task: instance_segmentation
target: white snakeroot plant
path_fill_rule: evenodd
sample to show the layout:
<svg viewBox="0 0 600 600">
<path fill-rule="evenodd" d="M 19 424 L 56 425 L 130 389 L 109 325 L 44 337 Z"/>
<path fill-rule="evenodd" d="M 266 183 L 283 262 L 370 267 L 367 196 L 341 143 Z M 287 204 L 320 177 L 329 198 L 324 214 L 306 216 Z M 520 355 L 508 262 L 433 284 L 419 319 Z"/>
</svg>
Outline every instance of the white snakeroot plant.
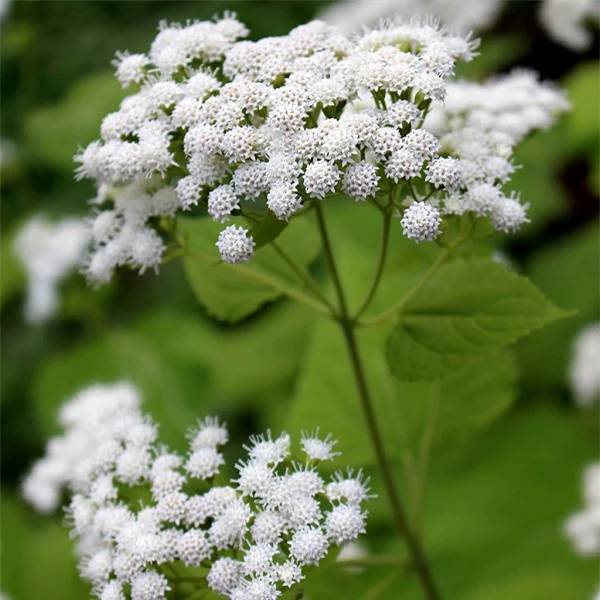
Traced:
<svg viewBox="0 0 600 600">
<path fill-rule="evenodd" d="M 179 210 L 203 205 L 214 220 L 224 224 L 256 204 L 284 222 L 336 194 L 377 204 L 391 194 L 407 235 L 416 241 L 435 240 L 444 216 L 470 212 L 489 217 L 498 231 L 515 231 L 527 220 L 526 207 L 514 196 L 506 196 L 502 188 L 515 168 L 511 161 L 513 147 L 525 134 L 551 124 L 555 115 L 568 107 L 563 95 L 548 85 L 539 83 L 534 75 L 520 72 L 486 84 L 451 83 L 456 62 L 473 58 L 477 42 L 425 20 L 389 21 L 352 39 L 319 20 L 293 29 L 289 35 L 252 42 L 243 40 L 248 32 L 231 14 L 214 22 L 195 22 L 184 26 L 163 24 L 147 55 L 117 54 L 117 77 L 124 86 L 136 85 L 139 90 L 124 100 L 119 110 L 103 119 L 100 138 L 77 154 L 79 176 L 96 180 L 98 213 L 93 221 L 93 248 L 84 267 L 90 280 L 107 282 L 116 266 L 131 265 L 143 270 L 157 267 L 163 259 L 169 236 L 157 223 L 168 224 Z M 223 261 L 234 264 L 251 260 L 255 243 L 248 229 L 227 224 L 216 243 Z M 408 210 L 413 202 L 423 205 Z"/>
<path fill-rule="evenodd" d="M 69 218 L 53 223 L 43 216 L 36 216 L 27 221 L 17 234 L 13 246 L 13 251 L 23 266 L 28 278 L 27 297 L 24 312 L 26 321 L 33 324 L 38 324 L 48 320 L 56 313 L 59 307 L 59 284 L 80 265 L 89 242 L 88 228 L 82 220 Z"/>
<path fill-rule="evenodd" d="M 559 313 L 527 279 L 492 261 L 488 236 L 512 233 L 528 221 L 526 203 L 507 188 L 514 169 L 513 152 L 523 137 L 550 126 L 569 105 L 562 92 L 522 69 L 481 84 L 455 79 L 456 62 L 473 58 L 478 42 L 427 19 L 392 20 L 351 37 L 319 20 L 296 28 L 287 35 L 248 42 L 248 31 L 232 14 L 211 22 L 163 23 L 147 54 L 117 54 L 117 79 L 135 90 L 101 125 L 101 138 L 77 154 L 79 176 L 93 179 L 97 186 L 85 272 L 92 282 L 107 282 L 119 265 L 154 271 L 161 262 L 184 255 L 188 280 L 209 312 L 222 319 L 237 321 L 283 294 L 328 317 L 339 330 L 375 460 L 396 531 L 406 545 L 412 568 L 428 600 L 439 600 L 439 591 L 418 535 L 421 481 L 410 481 L 412 510 L 407 509 L 399 492 L 368 379 L 377 359 L 365 365 L 358 328 L 386 326 L 385 360 L 389 371 L 376 374 L 430 385 L 556 318 Z M 253 438 L 232 482 L 221 482 L 227 431 L 213 418 L 202 422 L 190 435 L 190 451 L 184 458 L 156 445 L 156 425 L 140 414 L 136 392 L 122 386 L 88 391 L 65 407 L 66 435 L 51 442 L 47 454 L 24 484 L 24 494 L 41 509 L 53 509 L 65 484 L 73 491 L 70 514 L 82 555 L 82 570 L 103 600 L 120 599 L 125 592 L 135 600 L 162 597 L 175 582 L 171 564 L 203 570 L 200 583 L 235 600 L 270 600 L 295 585 L 337 545 L 346 545 L 364 531 L 368 483 L 360 472 L 339 473 L 326 482 L 316 467 L 337 455 L 333 438 L 303 433 L 304 463 L 289 463 L 289 436 Z M 326 218 L 336 210 L 381 218 L 381 236 L 371 282 L 358 306 L 346 286 L 351 275 L 360 283 L 363 270 L 341 273 L 352 261 L 338 262 Z M 415 283 L 398 299 L 396 286 L 385 286 L 390 250 L 411 254 L 422 273 L 404 271 L 398 281 Z M 319 241 L 330 287 L 323 286 L 310 270 L 311 239 L 286 237 L 293 227 Z M 134 507 L 122 493 L 143 488 L 142 505 Z M 378 315 L 368 311 L 394 289 L 394 297 Z M 432 441 L 425 432 L 419 451 L 425 466 Z M 94 427 L 84 426 L 87 403 Z M 250 294 L 243 293 L 246 278 L 251 278 Z M 391 380 L 377 390 L 395 389 Z"/>
<path fill-rule="evenodd" d="M 183 457 L 158 443 L 158 427 L 141 411 L 139 393 L 130 384 L 122 383 L 110 386 L 98 385 L 82 390 L 61 408 L 59 419 L 65 434 L 50 440 L 45 457 L 35 464 L 22 486 L 23 495 L 36 508 L 44 513 L 57 509 L 65 488 L 72 494 L 67 510 L 68 522 L 78 542 L 81 575 L 93 584 L 95 596 L 103 600 L 124 598 L 127 590 L 132 600 L 156 600 L 164 597 L 178 580 L 178 561 L 187 567 L 186 578 L 196 581 L 199 590 L 207 587 L 232 600 L 274 599 L 304 579 L 303 567 L 317 564 L 333 549 L 353 541 L 365 531 L 366 513 L 361 505 L 370 498 L 368 482 L 360 472 L 337 473 L 327 482 L 318 471 L 319 463 L 333 459 L 335 441 L 329 436 L 321 440 L 316 434 L 303 434 L 301 443 L 305 456 L 304 463 L 291 461 L 291 437 L 285 433 L 274 439 L 269 433 L 251 438 L 250 445 L 244 446 L 249 456 L 236 464 L 237 476 L 227 486 L 214 483 L 224 462 L 220 449 L 229 439 L 226 427 L 215 418 L 207 417 L 189 431 L 189 452 Z"/>
</svg>

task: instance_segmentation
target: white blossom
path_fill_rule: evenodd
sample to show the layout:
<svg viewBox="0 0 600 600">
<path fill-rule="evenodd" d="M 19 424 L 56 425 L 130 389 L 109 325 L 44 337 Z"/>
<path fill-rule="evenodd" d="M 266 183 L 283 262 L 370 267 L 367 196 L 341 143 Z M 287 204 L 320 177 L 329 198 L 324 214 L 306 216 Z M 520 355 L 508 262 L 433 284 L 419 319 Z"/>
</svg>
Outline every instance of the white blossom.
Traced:
<svg viewBox="0 0 600 600">
<path fill-rule="evenodd" d="M 593 37 L 591 31 L 586 26 L 586 22 L 594 23 L 597 27 L 600 22 L 600 2 L 596 0 L 545 0 L 541 3 L 539 14 L 540 22 L 552 39 L 574 51 L 583 51 L 591 45 Z"/>
<path fill-rule="evenodd" d="M 431 241 L 437 238 L 440 234 L 439 226 L 442 220 L 438 209 L 426 202 L 415 202 L 405 210 L 401 222 L 402 228 L 404 233 L 408 238 L 417 242 L 426 241 Z"/>
<path fill-rule="evenodd" d="M 569 381 L 577 404 L 582 407 L 591 406 L 600 394 L 600 323 L 594 323 L 581 330 L 577 335 L 573 343 L 573 352 L 569 369 Z"/>
<path fill-rule="evenodd" d="M 497 230 L 511 233 L 527 222 L 526 204 L 502 190 L 516 167 L 511 160 L 515 145 L 532 130 L 549 128 L 557 114 L 569 108 L 562 94 L 530 73 L 521 71 L 488 82 L 472 84 L 452 81 L 457 61 L 473 59 L 477 43 L 462 29 L 469 20 L 462 9 L 447 6 L 447 19 L 459 27 L 455 30 L 423 17 L 389 19 L 352 36 L 320 20 L 297 27 L 286 35 L 249 42 L 246 27 L 230 14 L 210 22 L 163 23 L 147 54 L 119 54 L 115 64 L 120 82 L 140 84 L 139 90 L 123 100 L 118 110 L 103 119 L 101 137 L 76 154 L 78 176 L 94 179 L 98 188 L 93 228 L 93 246 L 84 264 L 88 279 L 100 283 L 108 281 L 117 267 L 130 266 L 143 271 L 156 269 L 163 259 L 177 210 L 205 211 L 221 224 L 243 216 L 249 205 L 284 221 L 340 191 L 357 200 L 366 200 L 410 182 L 435 208 L 412 208 L 405 219 L 428 210 L 429 226 L 410 234 L 415 240 L 434 239 L 439 233 L 437 219 L 469 211 L 490 219 Z M 255 241 L 237 220 L 222 230 L 215 242 L 222 260 L 234 265 L 251 260 Z M 473 23 L 482 23 L 496 13 L 497 3 L 469 3 Z M 433 12 L 445 10 L 442 0 L 423 0 Z M 483 195 L 481 185 L 493 186 Z"/>
<path fill-rule="evenodd" d="M 160 567 L 179 560 L 188 567 L 208 567 L 207 583 L 211 589 L 230 598 L 276 597 L 303 578 L 302 567 L 318 564 L 333 546 L 351 541 L 365 531 L 365 514 L 360 504 L 369 498 L 367 482 L 360 473 L 337 474 L 327 484 L 312 463 L 333 458 L 335 441 L 329 435 L 322 439 L 316 434 L 303 434 L 301 442 L 308 458 L 305 464 L 290 461 L 291 438 L 286 432 L 275 438 L 269 433 L 253 437 L 245 448 L 248 458 L 237 463 L 238 476 L 225 485 L 198 492 L 190 482 L 211 476 L 212 468 L 205 467 L 204 453 L 219 457 L 217 468 L 225 461 L 217 449 L 229 440 L 226 426 L 213 416 L 199 421 L 188 434 L 190 448 L 187 460 L 158 442 L 157 426 L 141 410 L 137 391 L 127 384 L 96 386 L 81 391 L 61 409 L 59 418 L 65 432 L 50 442 L 46 455 L 35 465 L 23 483 L 23 496 L 41 511 L 55 510 L 66 487 L 72 494 L 66 518 L 78 542 L 81 575 L 93 584 L 98 598 L 125 599 L 125 589 L 130 589 L 131 599 L 156 600 L 164 598 L 175 581 L 169 579 L 171 570 Z M 140 488 L 150 491 L 142 505 L 133 498 Z M 233 548 L 238 560 L 227 555 Z"/>
<path fill-rule="evenodd" d="M 236 264 L 249 261 L 253 255 L 255 243 L 252 237 L 248 235 L 248 231 L 243 228 L 232 225 L 222 231 L 215 245 L 218 247 L 222 260 L 231 264 Z"/>
<path fill-rule="evenodd" d="M 33 324 L 44 322 L 57 313 L 59 305 L 59 295 L 58 286 L 82 261 L 85 250 L 90 240 L 90 232 L 83 221 L 75 219 L 66 219 L 53 223 L 42 216 L 35 216 L 26 222 L 17 234 L 13 246 L 13 251 L 25 269 L 28 279 L 27 299 L 24 310 L 26 321 Z"/>
<path fill-rule="evenodd" d="M 564 531 L 578 553 L 585 556 L 596 556 L 600 554 L 600 463 L 594 463 L 585 468 L 583 479 L 583 487 L 585 506 L 582 510 L 570 516 L 564 524 Z"/>
</svg>

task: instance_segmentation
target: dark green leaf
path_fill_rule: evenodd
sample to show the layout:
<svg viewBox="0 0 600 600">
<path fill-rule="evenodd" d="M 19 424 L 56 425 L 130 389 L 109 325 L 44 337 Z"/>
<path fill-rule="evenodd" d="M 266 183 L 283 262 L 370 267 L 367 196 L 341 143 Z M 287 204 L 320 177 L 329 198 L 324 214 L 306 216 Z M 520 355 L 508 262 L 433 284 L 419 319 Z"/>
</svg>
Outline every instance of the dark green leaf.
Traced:
<svg viewBox="0 0 600 600">
<path fill-rule="evenodd" d="M 277 219 L 272 212 L 245 211 L 244 215 L 247 219 L 250 225 L 249 232 L 254 240 L 256 250 L 277 239 L 288 225 L 288 221 Z"/>
</svg>

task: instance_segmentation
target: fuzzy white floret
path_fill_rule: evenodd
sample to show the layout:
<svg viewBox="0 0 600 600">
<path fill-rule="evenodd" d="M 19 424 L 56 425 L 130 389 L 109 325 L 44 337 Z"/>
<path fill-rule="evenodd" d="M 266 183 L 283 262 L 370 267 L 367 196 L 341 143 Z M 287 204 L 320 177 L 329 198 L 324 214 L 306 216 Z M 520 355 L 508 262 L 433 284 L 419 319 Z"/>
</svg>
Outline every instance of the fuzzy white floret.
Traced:
<svg viewBox="0 0 600 600">
<path fill-rule="evenodd" d="M 341 544 L 355 539 L 361 533 L 365 533 L 365 515 L 356 505 L 346 505 L 342 504 L 334 507 L 327 515 L 324 526 L 328 537 L 334 544 Z"/>
<path fill-rule="evenodd" d="M 210 588 L 219 593 L 225 595 L 229 594 L 234 588 L 238 586 L 242 576 L 242 564 L 238 561 L 228 558 L 219 558 L 212 566 L 207 576 L 207 581 Z"/>
<path fill-rule="evenodd" d="M 332 450 L 337 441 L 329 433 L 324 439 L 318 438 L 318 430 L 314 434 L 303 432 L 301 440 L 301 444 L 304 451 L 310 460 L 320 461 L 333 459 L 333 457 L 340 454 Z"/>
<path fill-rule="evenodd" d="M 440 234 L 439 226 L 441 223 L 441 217 L 438 209 L 425 202 L 415 202 L 405 210 L 401 223 L 404 235 L 416 242 L 427 241 L 431 241 L 437 238 Z"/>
<path fill-rule="evenodd" d="M 329 547 L 329 543 L 325 534 L 321 528 L 317 527 L 304 526 L 296 530 L 292 537 L 290 544 L 290 556 L 301 566 L 316 564 L 325 556 Z"/>
<path fill-rule="evenodd" d="M 232 212 L 240 208 L 239 200 L 234 189 L 231 185 L 221 185 L 210 192 L 208 196 L 208 212 L 215 221 L 222 222 L 229 220 Z"/>
<path fill-rule="evenodd" d="M 224 457 L 213 447 L 201 447 L 191 453 L 188 460 L 185 465 L 186 471 L 193 477 L 204 479 L 209 479 L 218 474 L 220 468 L 224 463 Z"/>
<path fill-rule="evenodd" d="M 232 225 L 224 229 L 220 234 L 218 240 L 215 245 L 218 247 L 222 260 L 231 264 L 237 264 L 249 261 L 254 253 L 254 249 L 255 243 L 252 237 L 248 235 L 248 231 L 242 227 L 237 227 Z"/>
<path fill-rule="evenodd" d="M 132 600 L 160 600 L 165 597 L 166 592 L 171 589 L 165 576 L 153 571 L 148 571 L 138 575 L 132 580 L 131 591 L 131 596 Z"/>
</svg>

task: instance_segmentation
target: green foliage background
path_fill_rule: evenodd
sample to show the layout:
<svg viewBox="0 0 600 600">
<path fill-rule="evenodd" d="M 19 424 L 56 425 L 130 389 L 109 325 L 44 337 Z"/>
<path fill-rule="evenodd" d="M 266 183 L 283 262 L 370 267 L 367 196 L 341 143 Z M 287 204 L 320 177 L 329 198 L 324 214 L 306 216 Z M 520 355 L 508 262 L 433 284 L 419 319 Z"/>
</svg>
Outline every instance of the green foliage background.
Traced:
<svg viewBox="0 0 600 600">
<path fill-rule="evenodd" d="M 286 428 L 292 435 L 317 426 L 339 438 L 345 464 L 365 467 L 379 487 L 341 340 L 335 328 L 306 309 L 226 271 L 212 277 L 210 264 L 177 261 L 162 268 L 159 276 L 120 273 L 108 287 L 91 291 L 77 274 L 62 285 L 60 315 L 45 326 L 28 327 L 21 318 L 26 280 L 10 249 L 15 230 L 38 211 L 56 217 L 86 213 L 91 184 L 74 182 L 72 156 L 77 148 L 97 137 L 101 118 L 116 107 L 123 95 L 108 66 L 116 50 L 145 51 L 160 20 L 205 19 L 226 9 L 236 10 L 256 38 L 284 33 L 315 16 L 322 2 L 270 2 L 56 1 L 15 1 L 1 26 L 2 95 L 1 136 L 15 144 L 11 153 L 2 149 L 2 222 L 0 298 L 2 305 L 2 577 L 0 589 L 14 599 L 75 600 L 89 595 L 77 574 L 67 530 L 61 527 L 61 514 L 44 519 L 23 504 L 18 495 L 19 481 L 54 432 L 57 407 L 79 388 L 91 383 L 128 379 L 141 387 L 147 409 L 159 421 L 163 440 L 182 450 L 185 430 L 199 417 L 216 412 L 230 424 L 233 459 L 249 433 Z M 413 326 L 397 330 L 387 353 L 395 355 L 401 382 L 389 376 L 383 348 L 387 332 L 379 328 L 365 330 L 360 339 L 394 465 L 405 474 L 418 471 L 414 451 L 436 405 L 439 411 L 422 523 L 425 542 L 446 598 L 468 600 L 590 599 L 597 583 L 597 563 L 577 557 L 561 534 L 562 521 L 580 506 L 580 478 L 583 467 L 597 457 L 598 411 L 574 409 L 566 377 L 573 339 L 578 330 L 599 318 L 598 162 L 600 145 L 598 43 L 583 57 L 551 44 L 536 24 L 536 2 L 511 2 L 495 29 L 484 34 L 480 57 L 464 68 L 464 75 L 478 78 L 519 65 L 531 66 L 566 88 L 574 110 L 555 127 L 523 142 L 515 161 L 522 165 L 512 183 L 531 204 L 531 222 L 517 236 L 470 248 L 464 260 L 488 262 L 492 250 L 499 251 L 516 272 L 501 270 L 502 287 L 518 295 L 523 284 L 515 272 L 527 275 L 566 316 L 520 340 L 509 349 L 492 349 L 544 324 L 516 322 L 513 338 L 478 341 L 457 364 L 438 364 L 422 343 L 432 332 L 416 326 L 410 309 L 403 318 Z M 335 249 L 351 302 L 360 301 L 377 256 L 378 224 L 366 207 L 342 202 L 331 206 Z M 389 566 L 360 571 L 331 568 L 315 576 L 306 587 L 310 598 L 408 599 L 421 597 L 412 576 L 397 579 Z M 375 300 L 383 308 L 409 288 L 437 252 L 436 246 L 408 244 L 396 227 L 388 269 L 391 283 Z M 302 250 L 297 257 L 322 281 L 325 271 L 314 231 L 301 222 L 283 233 L 280 242 Z M 401 550 L 389 529 L 386 501 L 381 493 L 371 504 L 367 548 L 375 554 Z M 461 262 L 453 262 L 422 294 L 430 312 L 453 301 L 438 294 L 461 276 Z M 281 266 L 265 247 L 253 268 L 281 272 Z M 192 235 L 215 227 L 205 219 L 181 221 L 182 232 Z M 490 318 L 490 305 L 483 303 L 479 318 Z M 441 374 L 450 375 L 440 383 L 428 381 Z M 388 582 L 378 595 L 379 580 Z"/>
</svg>

